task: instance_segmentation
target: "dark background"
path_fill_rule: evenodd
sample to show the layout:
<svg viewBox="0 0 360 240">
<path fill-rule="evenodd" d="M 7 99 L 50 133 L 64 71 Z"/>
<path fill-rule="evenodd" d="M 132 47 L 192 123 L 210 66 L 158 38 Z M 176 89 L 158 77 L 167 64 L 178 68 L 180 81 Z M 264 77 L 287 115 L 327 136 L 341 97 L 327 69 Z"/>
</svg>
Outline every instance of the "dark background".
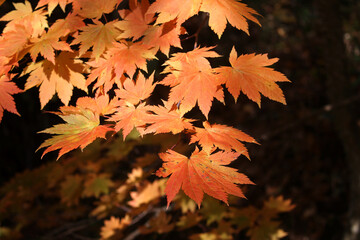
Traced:
<svg viewBox="0 0 360 240">
<path fill-rule="evenodd" d="M 276 70 L 285 74 L 293 83 L 280 83 L 287 100 L 287 106 L 263 98 L 261 109 L 242 95 L 236 104 L 227 93 L 226 107 L 216 102 L 209 118 L 212 123 L 226 124 L 239 128 L 254 137 L 262 145 L 248 145 L 252 162 L 241 161 L 240 169 L 256 183 L 256 187 L 251 187 L 246 196 L 250 202 L 259 202 L 271 195 L 281 195 L 292 200 L 297 207 L 285 216 L 284 228 L 289 234 L 288 238 L 297 240 L 316 239 L 347 239 L 360 239 L 358 234 L 352 234 L 348 231 L 356 220 L 360 220 L 360 143 L 359 139 L 360 65 L 360 2 L 355 0 L 269 0 L 265 1 L 244 1 L 260 13 L 261 28 L 254 24 L 250 23 L 250 36 L 228 26 L 219 43 L 215 34 L 206 26 L 201 28 L 199 36 L 199 45 L 204 46 L 217 45 L 216 51 L 226 57 L 235 44 L 238 53 L 269 53 L 269 57 L 277 57 L 281 60 L 273 66 Z M 39 110 L 38 89 L 31 89 L 25 93 L 16 95 L 15 100 L 21 117 L 5 112 L 0 127 L 0 184 L 4 183 L 18 172 L 34 168 L 46 162 L 55 160 L 55 154 L 49 154 L 40 161 L 41 152 L 34 153 L 46 136 L 36 133 L 60 121 L 56 118 Z M 196 32 L 203 16 L 198 16 L 189 20 L 186 26 L 189 34 Z M 12 8 L 8 0 L 1 8 L 1 16 Z M 59 104 L 55 97 L 45 110 L 55 109 Z M 191 39 L 184 42 L 184 48 L 191 48 L 194 43 Z M 19 87 L 23 88 L 25 78 L 16 80 Z M 75 90 L 73 101 L 78 94 Z"/>
</svg>

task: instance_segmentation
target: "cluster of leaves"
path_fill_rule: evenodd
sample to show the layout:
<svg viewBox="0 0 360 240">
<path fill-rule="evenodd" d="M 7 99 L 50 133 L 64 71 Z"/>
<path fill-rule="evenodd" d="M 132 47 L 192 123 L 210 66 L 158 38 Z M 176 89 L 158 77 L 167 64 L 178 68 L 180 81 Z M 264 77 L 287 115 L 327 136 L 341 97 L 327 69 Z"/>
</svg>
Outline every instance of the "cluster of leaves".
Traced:
<svg viewBox="0 0 360 240">
<path fill-rule="evenodd" d="M 55 135 L 41 144 L 39 149 L 46 148 L 43 154 L 59 149 L 58 158 L 76 148 L 83 149 L 96 139 L 120 133 L 124 142 L 134 131 L 142 137 L 160 134 L 164 136 L 186 134 L 193 151 L 186 156 L 186 151 L 173 151 L 175 144 L 159 154 L 164 164 L 155 172 L 158 177 L 169 177 L 164 187 L 164 180 L 141 182 L 135 179 L 146 179 L 148 173 L 136 169 L 117 190 L 110 193 L 109 188 L 121 185 L 110 179 L 114 172 L 100 174 L 100 169 L 104 170 L 111 161 L 101 160 L 76 167 L 69 163 L 68 170 L 54 166 L 36 173 L 48 180 L 40 189 L 53 188 L 56 181 L 61 181 L 60 196 L 63 202 L 70 206 L 77 205 L 82 197 L 101 197 L 98 208 L 93 212 L 94 216 L 99 216 L 123 201 L 131 188 L 136 187 L 138 191 L 131 194 L 132 200 L 128 203 L 132 208 L 122 220 L 114 218 L 108 221 L 102 232 L 103 238 L 108 238 L 132 223 L 143 205 L 166 194 L 168 208 L 181 189 L 200 207 L 205 193 L 228 204 L 230 195 L 244 197 L 243 191 L 236 184 L 254 184 L 246 176 L 227 166 L 241 155 L 250 158 L 243 142 L 256 143 L 255 139 L 241 131 L 232 127 L 209 122 L 209 115 L 214 101 L 224 102 L 224 87 L 237 100 L 241 92 L 260 106 L 262 96 L 286 104 L 283 94 L 277 83 L 289 81 L 284 75 L 270 68 L 278 59 L 269 57 L 265 54 L 244 54 L 239 56 L 234 46 L 229 55 L 229 66 L 212 67 L 208 58 L 221 58 L 213 47 L 197 47 L 196 42 L 193 50 L 183 51 L 181 41 L 189 37 L 183 25 L 189 18 L 202 12 L 208 14 L 208 25 L 220 39 L 228 23 L 238 29 L 248 33 L 248 19 L 260 25 L 256 18 L 257 12 L 236 0 L 159 0 L 150 2 L 146 0 L 109 0 L 105 1 L 91 0 L 40 0 L 34 8 L 27 0 L 23 3 L 14 3 L 15 10 L 4 15 L 0 20 L 7 22 L 0 39 L 0 122 L 5 110 L 18 114 L 12 95 L 39 86 L 39 97 L 42 110 L 56 94 L 64 105 L 54 113 L 65 121 L 41 132 Z M 183 224 L 171 223 L 171 217 L 162 212 L 155 215 L 159 218 L 141 231 L 148 233 L 155 231 L 165 233 L 177 227 L 181 228 L 197 225 L 204 217 L 194 215 L 194 210 L 183 210 Z M 161 104 L 151 105 L 149 99 L 157 85 L 167 86 L 169 91 L 167 99 L 158 99 Z M 157 61 L 160 54 L 166 56 L 161 74 L 148 72 L 150 61 Z M 219 228 L 234 223 L 222 219 L 232 219 L 230 209 L 225 209 L 223 214 L 217 214 Z M 75 106 L 69 106 L 74 87 L 82 90 L 89 95 L 77 99 Z M 58 4 L 67 17 L 48 22 Z M 203 115 L 203 119 L 192 119 L 188 112 L 197 107 Z M 12 80 L 24 77 L 26 81 L 24 90 L 19 89 Z M 12 205 L 9 199 L 13 193 L 10 191 L 2 201 L 2 209 L 6 209 L 7 204 Z M 260 222 L 249 217 L 244 227 L 252 227 Z M 25 61 L 27 67 L 19 70 L 19 61 Z M 269 222 L 280 211 L 274 211 L 274 215 L 267 214 Z M 205 217 L 210 225 L 215 220 Z M 19 75 L 13 73 L 15 68 L 20 71 Z M 278 226 L 272 223 L 273 230 Z M 273 234 L 283 235 L 282 231 Z"/>
<path fill-rule="evenodd" d="M 270 59 L 265 55 L 247 54 L 238 56 L 234 46 L 229 57 L 230 66 L 212 67 L 208 59 L 221 57 L 210 47 L 198 47 L 186 52 L 181 51 L 181 38 L 187 34 L 182 25 L 186 20 L 201 11 L 209 14 L 209 25 L 220 38 L 228 22 L 235 27 L 248 33 L 248 19 L 257 23 L 256 12 L 237 0 L 188 0 L 184 2 L 176 0 L 158 0 L 151 4 L 146 0 L 130 0 L 128 9 L 118 9 L 122 0 L 100 1 L 70 0 L 65 1 L 49 0 L 40 0 L 34 10 L 29 2 L 14 4 L 15 9 L 3 16 L 0 21 L 8 21 L 0 38 L 1 73 L 0 118 L 4 109 L 17 114 L 14 102 L 11 95 L 21 91 L 11 80 L 15 77 L 9 71 L 29 54 L 31 61 L 19 76 L 27 76 L 24 91 L 39 85 L 39 96 L 42 109 L 56 94 L 64 105 L 57 114 L 66 122 L 41 132 L 55 135 L 43 143 L 39 148 L 47 147 L 44 153 L 60 149 L 58 157 L 78 147 L 82 149 L 98 138 L 105 138 L 107 132 L 122 132 L 124 140 L 132 130 L 136 129 L 141 135 L 167 133 L 178 134 L 182 132 L 188 134 L 195 149 L 189 158 L 179 153 L 170 150 L 160 155 L 165 164 L 156 174 L 162 177 L 170 177 L 165 190 L 169 204 L 181 189 L 200 206 L 204 192 L 227 203 L 228 194 L 245 197 L 236 184 L 253 184 L 246 176 L 226 166 L 242 154 L 249 158 L 248 154 L 243 142 L 257 143 L 252 137 L 232 127 L 206 122 L 214 99 L 224 103 L 224 85 L 236 101 L 241 91 L 260 106 L 261 94 L 271 99 L 286 104 L 283 94 L 276 82 L 289 81 L 284 75 L 269 68 L 278 59 Z M 169 56 L 171 46 L 179 49 L 164 62 L 165 69 L 161 72 L 167 76 L 160 81 L 147 73 L 147 61 L 156 58 L 157 51 Z M 150 105 L 147 101 L 157 84 L 168 86 L 170 90 L 168 98 L 162 105 Z M 58 4 L 65 12 L 67 4 L 72 6 L 65 19 L 59 19 L 49 26 L 47 19 Z M 94 97 L 83 97 L 78 99 L 75 106 L 68 106 L 74 86 L 86 92 L 90 91 Z M 184 116 L 197 105 L 206 119 L 200 128 L 192 123 L 201 121 Z M 100 124 L 101 117 L 105 118 L 106 124 Z M 107 22 L 108 16 L 115 19 Z"/>
<path fill-rule="evenodd" d="M 227 207 L 219 201 L 208 197 L 204 198 L 201 209 L 197 209 L 196 203 L 182 194 L 178 195 L 171 206 L 166 209 L 164 196 L 166 180 L 156 178 L 152 173 L 158 166 L 158 158 L 157 153 L 165 150 L 178 141 L 177 137 L 169 134 L 150 136 L 146 136 L 142 139 L 133 131 L 124 143 L 121 136 L 115 136 L 110 142 L 104 143 L 96 140 L 89 148 L 65 158 L 60 162 L 50 162 L 34 170 L 20 173 L 0 189 L 0 223 L 0 237 L 5 240 L 9 239 L 36 238 L 40 236 L 47 239 L 158 239 L 162 236 L 167 239 L 175 235 L 177 239 L 234 239 L 238 236 L 246 236 L 254 240 L 278 240 L 287 234 L 280 228 L 279 214 L 289 211 L 294 207 L 289 200 L 284 200 L 281 196 L 276 198 L 272 197 L 264 202 L 263 207 L 259 208 L 250 205 L 245 207 L 234 197 L 229 199 L 232 207 Z M 180 142 L 176 147 L 179 152 L 189 148 L 185 142 Z"/>
</svg>

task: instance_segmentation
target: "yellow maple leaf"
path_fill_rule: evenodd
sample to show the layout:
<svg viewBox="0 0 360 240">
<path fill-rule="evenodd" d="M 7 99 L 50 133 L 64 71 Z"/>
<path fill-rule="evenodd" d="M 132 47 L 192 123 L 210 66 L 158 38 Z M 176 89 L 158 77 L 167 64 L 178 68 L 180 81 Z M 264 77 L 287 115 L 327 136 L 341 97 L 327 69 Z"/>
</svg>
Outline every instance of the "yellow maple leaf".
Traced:
<svg viewBox="0 0 360 240">
<path fill-rule="evenodd" d="M 105 138 L 105 136 L 108 131 L 112 131 L 112 128 L 106 125 L 100 125 L 100 119 L 99 114 L 89 109 L 81 107 L 65 106 L 60 108 L 61 113 L 55 113 L 60 116 L 66 123 L 56 125 L 50 128 L 44 130 L 39 133 L 56 134 L 53 137 L 46 140 L 40 146 L 38 150 L 42 148 L 47 147 L 42 156 L 51 151 L 60 149 L 58 156 L 58 159 L 64 154 L 70 151 L 79 147 L 83 149 L 97 138 Z"/>
<path fill-rule="evenodd" d="M 56 92 L 61 100 L 67 106 L 72 95 L 73 87 L 74 86 L 87 92 L 85 77 L 81 74 L 84 70 L 84 66 L 81 60 L 75 58 L 75 54 L 68 52 L 61 52 L 55 59 L 54 64 L 48 60 L 44 60 L 36 63 L 32 63 L 23 71 L 22 75 L 30 73 L 30 75 L 25 85 L 25 91 L 35 86 L 40 86 L 39 94 L 41 106 L 42 109 L 49 101 Z"/>
<path fill-rule="evenodd" d="M 120 31 L 115 28 L 115 23 L 118 21 L 107 22 L 109 23 L 104 24 L 97 20 L 93 20 L 95 24 L 90 24 L 79 29 L 81 31 L 79 35 L 75 37 L 74 42 L 73 40 L 72 45 L 80 43 L 79 56 L 83 55 L 91 46 L 93 48 L 91 54 L 97 60 L 100 56 L 100 55 L 104 53 L 106 49 L 112 46 L 113 42 L 115 42 L 115 38 L 120 34 Z"/>
</svg>

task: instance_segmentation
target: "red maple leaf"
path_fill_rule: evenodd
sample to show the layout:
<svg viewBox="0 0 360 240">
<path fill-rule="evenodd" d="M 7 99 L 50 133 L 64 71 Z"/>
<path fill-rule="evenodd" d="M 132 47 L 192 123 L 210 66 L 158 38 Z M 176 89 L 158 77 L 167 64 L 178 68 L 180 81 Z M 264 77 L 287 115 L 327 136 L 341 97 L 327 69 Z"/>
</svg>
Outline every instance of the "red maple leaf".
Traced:
<svg viewBox="0 0 360 240">
<path fill-rule="evenodd" d="M 236 196 L 245 198 L 244 194 L 236 184 L 254 184 L 243 174 L 239 173 L 233 168 L 222 166 L 229 164 L 239 156 L 239 153 L 229 152 L 218 152 L 211 155 L 203 151 L 199 151 L 196 147 L 190 158 L 171 150 L 169 150 L 165 153 L 158 154 L 164 162 L 162 167 L 156 173 L 157 176 L 164 177 L 171 175 L 166 185 L 165 191 L 167 198 L 168 206 L 180 189 L 182 189 L 185 193 L 187 195 L 197 203 L 199 207 L 202 201 L 204 192 L 209 195 L 222 201 L 228 204 L 227 197 L 229 193 Z"/>
</svg>

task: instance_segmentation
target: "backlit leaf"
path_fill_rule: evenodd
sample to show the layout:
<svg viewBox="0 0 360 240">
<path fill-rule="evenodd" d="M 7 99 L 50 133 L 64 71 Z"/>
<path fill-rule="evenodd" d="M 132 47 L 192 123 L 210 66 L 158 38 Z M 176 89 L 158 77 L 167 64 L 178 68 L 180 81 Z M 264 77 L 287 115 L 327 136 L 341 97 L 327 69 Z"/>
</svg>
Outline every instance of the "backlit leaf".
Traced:
<svg viewBox="0 0 360 240">
<path fill-rule="evenodd" d="M 89 144 L 93 142 L 97 138 L 105 138 L 105 134 L 109 131 L 113 131 L 111 127 L 104 125 L 100 125 L 100 121 L 99 114 L 94 112 L 89 109 L 84 108 L 80 107 L 69 107 L 65 106 L 60 108 L 60 112 L 55 114 L 60 116 L 66 123 L 56 125 L 40 132 L 43 133 L 54 134 L 56 135 L 46 140 L 40 146 L 38 150 L 42 148 L 47 147 L 42 156 L 51 151 L 60 149 L 58 156 L 58 159 L 64 154 L 70 151 L 79 147 L 83 149 Z"/>
<path fill-rule="evenodd" d="M 226 85 L 229 91 L 233 96 L 236 101 L 241 91 L 251 100 L 255 102 L 260 106 L 261 101 L 261 97 L 260 93 L 272 100 L 286 104 L 286 102 L 282 91 L 276 83 L 277 82 L 290 82 L 283 74 L 268 67 L 278 61 L 278 58 L 268 59 L 267 54 L 263 55 L 249 54 L 242 55 L 238 57 L 234 46 L 231 52 L 229 60 L 231 64 L 231 67 L 222 67 L 218 68 L 219 76 Z"/>
<path fill-rule="evenodd" d="M 165 192 L 167 196 L 168 206 L 180 189 L 182 189 L 185 193 L 187 195 L 197 203 L 199 207 L 202 201 L 204 192 L 209 195 L 226 203 L 228 194 L 231 194 L 236 196 L 246 198 L 236 184 L 254 184 L 243 174 L 239 173 L 233 168 L 222 166 L 229 164 L 239 156 L 239 153 L 227 152 L 218 152 L 211 155 L 207 154 L 206 152 L 195 149 L 190 158 L 173 151 L 169 150 L 165 153 L 158 154 L 164 162 L 162 167 L 156 172 L 157 176 L 164 177 L 171 175 L 166 185 Z"/>
</svg>

